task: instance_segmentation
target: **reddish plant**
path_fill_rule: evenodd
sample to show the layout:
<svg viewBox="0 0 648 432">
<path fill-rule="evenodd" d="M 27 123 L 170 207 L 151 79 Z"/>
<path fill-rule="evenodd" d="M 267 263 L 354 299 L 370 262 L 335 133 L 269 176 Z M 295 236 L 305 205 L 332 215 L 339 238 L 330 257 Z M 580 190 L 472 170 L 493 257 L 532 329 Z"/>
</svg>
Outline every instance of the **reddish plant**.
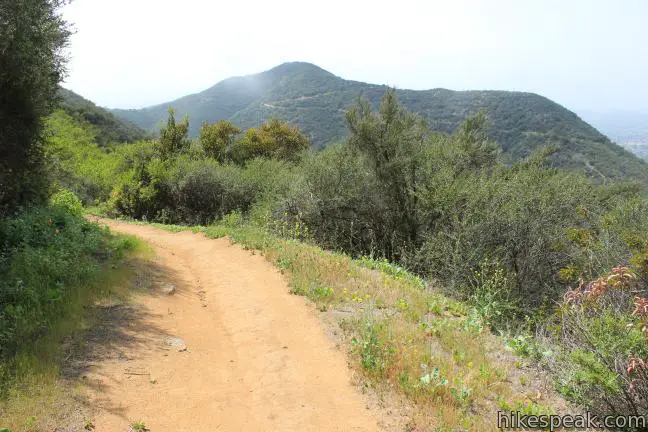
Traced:
<svg viewBox="0 0 648 432">
<path fill-rule="evenodd" d="M 594 304 L 598 305 L 602 297 L 612 289 L 623 290 L 629 288 L 633 285 L 637 278 L 634 272 L 626 266 L 619 266 L 612 269 L 609 275 L 601 277 L 587 284 L 580 278 L 578 287 L 566 293 L 564 299 L 567 304 L 575 304 L 580 303 L 585 300 Z"/>
</svg>

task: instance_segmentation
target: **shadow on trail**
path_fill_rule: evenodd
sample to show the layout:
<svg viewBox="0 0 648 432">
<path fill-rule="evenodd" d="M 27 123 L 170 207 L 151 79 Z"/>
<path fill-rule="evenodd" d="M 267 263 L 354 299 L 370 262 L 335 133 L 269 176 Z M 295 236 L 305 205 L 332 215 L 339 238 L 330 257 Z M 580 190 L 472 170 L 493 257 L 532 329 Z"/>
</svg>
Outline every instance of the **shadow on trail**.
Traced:
<svg viewBox="0 0 648 432">
<path fill-rule="evenodd" d="M 76 334 L 67 341 L 66 353 L 63 357 L 61 368 L 63 376 L 67 381 L 80 383 L 99 397 L 91 403 L 84 399 L 83 404 L 91 410 L 100 409 L 125 418 L 125 407 L 115 406 L 107 397 L 103 397 L 107 383 L 116 382 L 116 378 L 98 372 L 100 363 L 107 361 L 123 362 L 124 375 L 148 375 L 144 372 L 131 371 L 131 361 L 136 358 L 132 354 L 143 348 L 148 351 L 170 351 L 171 347 L 165 346 L 164 341 L 168 338 L 174 336 L 151 324 L 153 318 L 159 318 L 159 314 L 152 314 L 144 305 L 129 300 L 130 295 L 159 296 L 169 296 L 158 287 L 171 284 L 176 287 L 174 296 L 184 297 L 191 295 L 184 282 L 179 278 L 175 271 L 165 266 L 163 262 L 135 258 L 129 260 L 127 264 L 134 277 L 129 281 L 127 289 L 121 289 L 119 296 L 108 296 L 89 307 L 87 313 L 89 326 L 86 330 Z"/>
</svg>

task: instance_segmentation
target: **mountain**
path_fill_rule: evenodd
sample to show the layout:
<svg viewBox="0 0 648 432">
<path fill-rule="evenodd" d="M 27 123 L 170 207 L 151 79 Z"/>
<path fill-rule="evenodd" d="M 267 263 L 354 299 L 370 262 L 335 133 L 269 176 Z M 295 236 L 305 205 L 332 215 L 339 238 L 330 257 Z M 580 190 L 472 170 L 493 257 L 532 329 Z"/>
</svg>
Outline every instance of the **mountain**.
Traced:
<svg viewBox="0 0 648 432">
<path fill-rule="evenodd" d="M 85 99 L 79 95 L 71 91 L 61 87 L 59 91 L 60 108 L 73 118 L 90 124 L 95 135 L 97 143 L 102 146 L 112 143 L 134 142 L 146 138 L 150 134 L 135 124 L 123 118 L 121 118 Z"/>
<path fill-rule="evenodd" d="M 190 133 L 195 136 L 202 122 L 228 119 L 243 128 L 253 127 L 274 116 L 299 126 L 317 148 L 336 140 L 343 139 L 347 133 L 344 117 L 345 110 L 361 96 L 376 106 L 388 87 L 343 79 L 312 64 L 297 62 L 286 63 L 259 74 L 225 79 L 207 90 L 159 105 L 137 110 L 115 109 L 113 113 L 150 131 L 155 130 L 166 117 L 168 107 L 174 107 L 179 115 L 189 115 L 191 124 Z M 552 156 L 555 166 L 583 170 L 598 179 L 617 179 L 634 178 L 648 185 L 648 165 L 628 151 L 615 144 L 572 112 L 544 97 L 531 93 L 500 91 L 454 91 L 443 89 L 422 90 L 398 90 L 399 99 L 407 108 L 424 116 L 433 129 L 451 133 L 467 115 L 486 109 L 490 122 L 490 137 L 498 142 L 510 161 L 527 156 L 537 148 L 550 143 L 558 144 L 560 150 Z"/>
<path fill-rule="evenodd" d="M 617 143 L 641 157 L 648 160 L 648 113 L 629 111 L 619 111 L 603 112 L 581 111 L 582 115 L 585 120 L 589 122 Z"/>
</svg>

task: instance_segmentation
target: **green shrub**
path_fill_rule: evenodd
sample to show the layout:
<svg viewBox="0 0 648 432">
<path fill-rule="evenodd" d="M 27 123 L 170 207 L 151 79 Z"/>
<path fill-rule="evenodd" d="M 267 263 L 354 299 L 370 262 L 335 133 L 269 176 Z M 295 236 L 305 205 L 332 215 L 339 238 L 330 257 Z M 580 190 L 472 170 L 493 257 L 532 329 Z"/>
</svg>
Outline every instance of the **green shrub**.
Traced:
<svg viewBox="0 0 648 432">
<path fill-rule="evenodd" d="M 360 358 L 360 364 L 369 376 L 377 378 L 381 377 L 386 371 L 389 361 L 389 349 L 383 340 L 383 336 L 384 328 L 379 324 L 367 322 L 363 333 L 360 338 L 353 338 L 352 344 Z"/>
<path fill-rule="evenodd" d="M 65 210 L 71 215 L 79 217 L 83 215 L 83 206 L 81 200 L 72 192 L 68 190 L 61 190 L 53 195 L 50 199 L 50 202 L 52 206 L 63 208 Z"/>
<path fill-rule="evenodd" d="M 511 292 L 511 285 L 506 275 L 504 270 L 499 263 L 495 263 L 484 261 L 480 266 L 479 270 L 475 272 L 475 276 L 473 293 L 470 298 L 474 313 L 488 327 L 495 329 L 501 328 L 514 319 L 519 311 Z"/>
<path fill-rule="evenodd" d="M 70 212 L 63 206 L 33 208 L 12 219 L 0 220 L 0 360 L 10 357 L 19 349 L 45 333 L 51 325 L 61 319 L 65 313 L 67 300 L 88 287 L 100 270 L 99 264 L 106 255 L 106 234 L 97 226 Z"/>
</svg>

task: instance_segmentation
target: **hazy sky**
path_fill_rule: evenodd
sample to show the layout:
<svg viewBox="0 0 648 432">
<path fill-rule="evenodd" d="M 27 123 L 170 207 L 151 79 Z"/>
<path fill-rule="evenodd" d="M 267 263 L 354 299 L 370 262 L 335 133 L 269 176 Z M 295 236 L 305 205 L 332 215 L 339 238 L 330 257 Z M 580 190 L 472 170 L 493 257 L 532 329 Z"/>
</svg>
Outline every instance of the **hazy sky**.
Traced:
<svg viewBox="0 0 648 432">
<path fill-rule="evenodd" d="M 261 72 L 286 61 L 309 61 L 343 78 L 412 89 L 434 88 L 523 90 L 542 94 L 574 110 L 636 110 L 648 112 L 648 0 L 400 0 L 391 2 L 342 0 L 310 1 L 269 0 L 263 1 L 237 0 L 223 1 L 195 0 L 75 0 L 62 11 L 76 29 L 70 45 L 69 77 L 64 85 L 99 104 L 113 108 L 136 108 L 163 102 L 206 89 L 224 78 Z"/>
</svg>

